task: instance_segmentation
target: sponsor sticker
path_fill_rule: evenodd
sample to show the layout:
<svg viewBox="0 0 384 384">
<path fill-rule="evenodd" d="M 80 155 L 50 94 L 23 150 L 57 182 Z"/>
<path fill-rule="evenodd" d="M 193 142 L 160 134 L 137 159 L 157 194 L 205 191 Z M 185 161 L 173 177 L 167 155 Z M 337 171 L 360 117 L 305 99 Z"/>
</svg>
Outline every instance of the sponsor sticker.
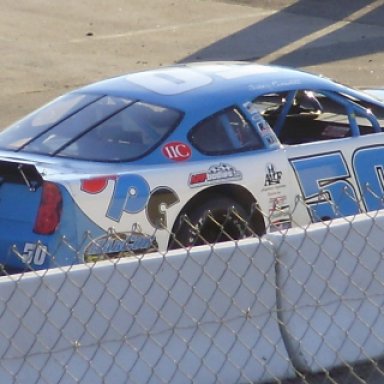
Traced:
<svg viewBox="0 0 384 384">
<path fill-rule="evenodd" d="M 164 156 L 171 160 L 176 161 L 183 161 L 187 160 L 191 157 L 192 153 L 191 149 L 187 144 L 180 142 L 171 142 L 167 144 L 162 148 L 162 152 Z"/>
<path fill-rule="evenodd" d="M 292 226 L 291 222 L 290 209 L 289 205 L 287 202 L 287 196 L 283 195 L 269 199 L 269 213 L 270 229 L 271 231 L 287 229 Z"/>
<path fill-rule="evenodd" d="M 218 182 L 239 180 L 242 179 L 242 173 L 230 164 L 224 163 L 219 163 L 221 164 L 209 166 L 208 170 L 190 174 L 189 181 L 189 185 L 192 187 L 196 187 L 213 184 Z"/>
<path fill-rule="evenodd" d="M 109 180 L 115 180 L 117 176 L 107 176 L 103 177 L 99 177 L 91 179 L 87 179 L 81 180 L 81 190 L 87 193 L 92 194 L 97 194 L 103 192 L 107 187 Z"/>
<path fill-rule="evenodd" d="M 85 251 L 85 262 L 92 262 L 115 257 L 119 257 L 123 253 L 127 256 L 131 256 L 144 253 L 157 251 L 158 247 L 155 236 L 148 235 L 137 231 L 133 232 L 117 233 L 112 230 L 105 235 L 93 240 L 88 246 Z"/>
<path fill-rule="evenodd" d="M 251 115 L 252 120 L 256 126 L 259 133 L 262 137 L 268 146 L 279 144 L 277 138 L 274 132 L 268 122 L 263 118 L 258 109 L 256 104 L 251 102 L 247 102 L 243 104 L 243 105 Z"/>
<path fill-rule="evenodd" d="M 270 164 L 267 164 L 266 169 L 265 181 L 264 186 L 270 186 L 277 185 L 281 183 L 282 173 L 282 171 L 277 171 L 275 167 L 272 163 L 268 163 Z"/>
</svg>

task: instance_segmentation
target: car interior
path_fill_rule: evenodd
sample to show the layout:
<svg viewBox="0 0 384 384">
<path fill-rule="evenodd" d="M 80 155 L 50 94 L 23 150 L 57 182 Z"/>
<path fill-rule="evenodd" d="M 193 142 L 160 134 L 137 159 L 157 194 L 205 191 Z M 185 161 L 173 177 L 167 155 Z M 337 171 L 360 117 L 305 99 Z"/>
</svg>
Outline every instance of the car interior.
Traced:
<svg viewBox="0 0 384 384">
<path fill-rule="evenodd" d="M 362 135 L 379 132 L 384 128 L 384 110 L 372 105 L 353 99 L 348 96 L 329 92 L 316 92 L 304 90 L 268 94 L 257 98 L 254 102 L 261 113 L 271 126 L 283 144 L 297 144 Z"/>
</svg>

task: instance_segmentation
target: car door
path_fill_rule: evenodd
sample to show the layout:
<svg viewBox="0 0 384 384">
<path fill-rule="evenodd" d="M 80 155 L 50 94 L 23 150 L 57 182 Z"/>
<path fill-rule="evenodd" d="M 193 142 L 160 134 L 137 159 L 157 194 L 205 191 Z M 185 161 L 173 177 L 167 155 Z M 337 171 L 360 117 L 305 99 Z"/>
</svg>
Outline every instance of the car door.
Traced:
<svg viewBox="0 0 384 384">
<path fill-rule="evenodd" d="M 265 114 L 272 124 L 277 135 L 285 146 L 286 155 L 300 189 L 301 201 L 306 207 L 312 222 L 327 220 L 384 208 L 383 202 L 384 188 L 384 135 L 381 131 L 382 120 L 376 118 L 374 111 L 381 119 L 384 114 L 380 106 L 374 106 L 374 110 L 359 100 L 335 92 L 302 90 L 284 93 L 284 99 L 290 101 L 290 108 L 286 104 L 277 108 L 273 105 Z M 295 218 L 299 224 L 305 224 L 305 216 Z M 283 95 L 275 95 L 276 99 Z"/>
</svg>

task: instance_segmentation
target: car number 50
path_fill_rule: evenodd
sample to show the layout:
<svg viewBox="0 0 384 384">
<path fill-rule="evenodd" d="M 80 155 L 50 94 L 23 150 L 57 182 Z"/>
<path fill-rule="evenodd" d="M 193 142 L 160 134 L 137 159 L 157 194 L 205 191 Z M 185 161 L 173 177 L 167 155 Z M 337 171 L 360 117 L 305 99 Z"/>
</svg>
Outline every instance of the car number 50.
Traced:
<svg viewBox="0 0 384 384">
<path fill-rule="evenodd" d="M 384 209 L 384 146 L 377 146 L 358 149 L 353 155 L 351 162 L 356 183 L 357 191 L 351 182 L 351 175 L 342 153 L 337 152 L 294 159 L 290 161 L 298 179 L 305 203 L 307 204 L 313 221 L 317 221 L 358 214 L 364 210 L 369 211 Z M 358 194 L 362 199 L 360 205 Z"/>
<path fill-rule="evenodd" d="M 23 253 L 23 262 L 27 264 L 43 265 L 46 259 L 47 254 L 48 252 L 47 247 L 41 244 L 29 243 L 25 243 Z"/>
</svg>

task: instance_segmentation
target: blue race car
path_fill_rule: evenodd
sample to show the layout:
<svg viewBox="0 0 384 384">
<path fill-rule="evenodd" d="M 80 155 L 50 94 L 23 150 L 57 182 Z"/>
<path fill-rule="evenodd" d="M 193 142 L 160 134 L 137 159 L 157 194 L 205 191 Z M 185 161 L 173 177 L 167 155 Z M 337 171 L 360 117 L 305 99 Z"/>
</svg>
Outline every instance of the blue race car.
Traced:
<svg viewBox="0 0 384 384">
<path fill-rule="evenodd" d="M 384 172 L 384 90 L 357 91 L 324 78 L 292 69 L 241 62 L 209 62 L 182 65 L 130 74 L 96 83 L 71 92 L 57 99 L 1 132 L 0 137 L 0 263 L 8 273 L 76 264 L 105 257 L 140 254 L 251 236 L 260 236 L 269 231 L 287 228 L 383 208 Z"/>
</svg>

